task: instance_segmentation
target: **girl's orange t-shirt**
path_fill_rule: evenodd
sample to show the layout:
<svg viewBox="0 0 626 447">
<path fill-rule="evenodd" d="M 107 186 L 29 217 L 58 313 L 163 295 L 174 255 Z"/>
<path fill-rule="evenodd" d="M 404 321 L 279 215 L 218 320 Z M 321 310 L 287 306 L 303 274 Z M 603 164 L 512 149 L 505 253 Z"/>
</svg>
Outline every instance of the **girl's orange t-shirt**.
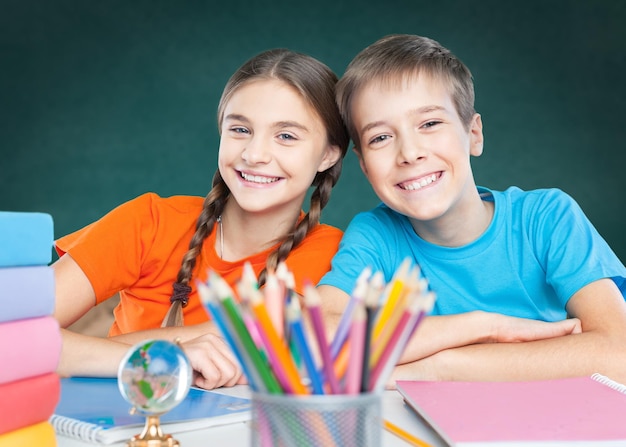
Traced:
<svg viewBox="0 0 626 447">
<path fill-rule="evenodd" d="M 154 193 L 146 193 L 117 207 L 97 221 L 56 241 L 56 249 L 59 257 L 68 252 L 87 276 L 95 292 L 97 304 L 120 292 L 120 304 L 114 309 L 115 321 L 109 331 L 109 336 L 159 327 L 169 308 L 173 284 L 180 268 L 182 258 L 187 250 L 205 198 L 192 196 L 175 196 L 163 198 Z M 314 228 L 300 245 L 294 248 L 286 260 L 287 266 L 295 277 L 295 292 L 303 294 L 305 280 L 315 284 L 330 269 L 331 260 L 337 249 L 343 233 L 337 228 L 322 224 Z M 265 266 L 265 260 L 274 247 L 236 262 L 228 262 L 221 259 L 214 250 L 217 225 L 204 242 L 202 251 L 197 259 L 191 283 L 192 290 L 188 304 L 183 310 L 185 324 L 196 324 L 208 321 L 209 317 L 198 296 L 194 278 L 206 282 L 208 266 L 220 275 L 234 288 L 241 275 L 244 262 L 249 261 L 257 276 Z"/>
</svg>

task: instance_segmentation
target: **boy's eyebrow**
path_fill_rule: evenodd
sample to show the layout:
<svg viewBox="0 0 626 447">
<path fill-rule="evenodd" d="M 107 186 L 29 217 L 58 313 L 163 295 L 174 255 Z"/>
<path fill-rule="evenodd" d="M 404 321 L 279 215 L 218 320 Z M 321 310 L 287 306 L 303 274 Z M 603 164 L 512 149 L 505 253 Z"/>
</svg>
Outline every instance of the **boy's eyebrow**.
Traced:
<svg viewBox="0 0 626 447">
<path fill-rule="evenodd" d="M 243 122 L 249 123 L 249 121 L 244 115 L 232 113 L 225 116 L 223 120 L 225 121 L 230 120 L 242 121 Z"/>
<path fill-rule="evenodd" d="M 412 110 L 410 113 L 413 114 L 420 114 L 427 113 L 435 111 L 444 111 L 448 110 L 444 107 L 439 105 L 426 105 L 428 106 L 423 106 Z"/>
<path fill-rule="evenodd" d="M 307 132 L 310 130 L 305 126 L 295 121 L 291 121 L 287 120 L 288 121 L 278 121 L 271 124 L 272 127 L 281 129 L 283 128 L 294 127 L 302 130 Z M 234 114 L 229 114 L 224 117 L 224 121 L 231 120 L 240 121 L 246 123 L 250 123 L 249 119 L 243 115 L 232 113 Z"/>
<path fill-rule="evenodd" d="M 427 105 L 410 110 L 409 113 L 411 115 L 418 115 L 435 111 L 448 111 L 445 107 L 437 105 Z M 386 124 L 386 121 L 380 120 L 369 123 L 362 127 L 360 132 L 363 133 L 372 129 L 373 128 Z"/>
</svg>

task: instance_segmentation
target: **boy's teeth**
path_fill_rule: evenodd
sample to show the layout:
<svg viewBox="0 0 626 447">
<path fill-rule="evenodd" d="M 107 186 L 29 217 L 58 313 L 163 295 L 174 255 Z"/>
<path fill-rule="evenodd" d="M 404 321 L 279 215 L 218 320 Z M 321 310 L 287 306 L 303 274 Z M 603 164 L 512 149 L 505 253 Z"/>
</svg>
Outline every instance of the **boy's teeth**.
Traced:
<svg viewBox="0 0 626 447">
<path fill-rule="evenodd" d="M 241 174 L 242 178 L 243 178 L 248 181 L 258 183 L 272 183 L 278 180 L 278 178 L 276 177 L 267 177 L 250 175 L 242 172 Z"/>
<path fill-rule="evenodd" d="M 431 176 L 425 177 L 418 181 L 412 182 L 413 183 L 404 184 L 403 187 L 406 190 L 416 190 L 428 185 L 429 184 L 436 180 L 436 174 L 432 174 Z"/>
</svg>

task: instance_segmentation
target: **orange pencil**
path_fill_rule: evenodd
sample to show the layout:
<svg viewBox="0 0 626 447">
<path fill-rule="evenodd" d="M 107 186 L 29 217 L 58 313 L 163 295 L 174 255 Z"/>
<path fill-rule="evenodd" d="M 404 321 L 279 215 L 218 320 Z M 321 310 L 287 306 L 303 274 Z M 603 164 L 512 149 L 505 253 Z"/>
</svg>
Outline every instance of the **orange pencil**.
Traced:
<svg viewBox="0 0 626 447">
<path fill-rule="evenodd" d="M 263 340 L 275 373 L 284 383 L 282 384 L 286 391 L 295 394 L 309 394 L 309 390 L 304 386 L 301 380 L 296 366 L 287 347 L 276 331 L 267 311 L 262 295 L 258 290 L 251 289 L 246 292 L 245 290 L 240 290 L 240 295 L 243 299 L 245 295 L 249 300 L 250 308 L 255 317 L 258 324 L 259 332 Z"/>
</svg>

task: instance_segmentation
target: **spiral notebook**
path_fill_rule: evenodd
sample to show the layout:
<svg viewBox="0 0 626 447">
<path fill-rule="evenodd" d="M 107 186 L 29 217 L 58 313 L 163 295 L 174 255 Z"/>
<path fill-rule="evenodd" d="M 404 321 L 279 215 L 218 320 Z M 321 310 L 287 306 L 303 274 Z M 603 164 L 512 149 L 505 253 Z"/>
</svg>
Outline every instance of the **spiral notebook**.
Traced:
<svg viewBox="0 0 626 447">
<path fill-rule="evenodd" d="M 60 400 L 50 421 L 57 434 L 75 438 L 98 444 L 109 444 L 127 440 L 140 433 L 145 423 L 145 417 L 137 414 L 130 415 L 130 404 L 125 401 L 119 390 L 116 378 L 62 378 L 61 383 L 61 391 Z M 250 400 L 246 398 L 230 396 L 213 391 L 191 388 L 185 400 L 160 418 L 163 433 L 172 434 L 214 426 L 245 421 L 251 419 Z"/>
<path fill-rule="evenodd" d="M 406 403 L 438 433 L 447 444 L 460 447 L 471 446 L 507 447 L 520 446 L 548 446 L 553 447 L 578 446 L 626 446 L 626 386 L 599 374 L 589 377 L 583 377 L 536 381 L 512 382 L 451 382 L 397 381 L 396 386 Z"/>
</svg>

